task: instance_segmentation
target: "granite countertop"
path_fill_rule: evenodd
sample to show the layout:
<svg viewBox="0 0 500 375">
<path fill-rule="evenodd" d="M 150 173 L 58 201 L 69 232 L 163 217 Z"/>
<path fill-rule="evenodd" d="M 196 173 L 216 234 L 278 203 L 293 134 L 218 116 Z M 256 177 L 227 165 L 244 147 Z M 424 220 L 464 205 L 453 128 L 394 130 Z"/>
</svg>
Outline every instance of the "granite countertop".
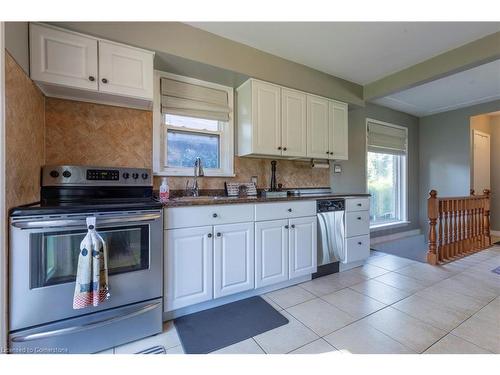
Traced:
<svg viewBox="0 0 500 375">
<path fill-rule="evenodd" d="M 284 202 L 302 200 L 312 200 L 334 198 L 361 197 L 369 197 L 371 194 L 361 193 L 332 193 L 330 194 L 325 194 L 310 196 L 307 195 L 297 196 L 290 195 L 285 198 L 266 198 L 261 196 L 253 197 L 238 197 L 216 196 L 209 196 L 211 195 L 196 197 L 188 196 L 178 197 L 174 197 L 162 205 L 167 208 L 171 207 L 196 206 L 201 205 L 233 204 L 254 203 Z"/>
</svg>

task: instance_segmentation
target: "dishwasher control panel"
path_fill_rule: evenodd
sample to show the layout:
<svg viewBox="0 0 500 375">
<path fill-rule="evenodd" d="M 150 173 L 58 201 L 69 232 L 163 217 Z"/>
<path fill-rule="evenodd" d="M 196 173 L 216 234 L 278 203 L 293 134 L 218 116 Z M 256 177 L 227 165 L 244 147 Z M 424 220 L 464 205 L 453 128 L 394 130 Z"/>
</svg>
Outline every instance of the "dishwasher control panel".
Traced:
<svg viewBox="0 0 500 375">
<path fill-rule="evenodd" d="M 317 212 L 323 212 L 340 211 L 344 211 L 345 209 L 345 200 L 343 199 L 326 199 L 322 200 L 318 200 L 317 203 Z"/>
</svg>

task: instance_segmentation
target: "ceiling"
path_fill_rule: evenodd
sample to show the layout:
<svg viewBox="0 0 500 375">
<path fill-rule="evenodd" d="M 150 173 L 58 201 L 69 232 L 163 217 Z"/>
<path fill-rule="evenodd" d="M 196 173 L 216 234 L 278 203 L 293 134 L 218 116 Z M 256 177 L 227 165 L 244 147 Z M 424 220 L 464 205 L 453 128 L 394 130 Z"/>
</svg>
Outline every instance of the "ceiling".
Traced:
<svg viewBox="0 0 500 375">
<path fill-rule="evenodd" d="M 191 22 L 190 25 L 232 40 L 350 81 L 364 85 L 428 59 L 434 56 L 468 43 L 500 30 L 500 22 L 327 22 Z"/>
<path fill-rule="evenodd" d="M 415 115 L 420 117 L 428 115 L 495 100 L 500 98 L 500 59 L 489 63 L 414 87 L 373 101 L 374 103 Z"/>
</svg>

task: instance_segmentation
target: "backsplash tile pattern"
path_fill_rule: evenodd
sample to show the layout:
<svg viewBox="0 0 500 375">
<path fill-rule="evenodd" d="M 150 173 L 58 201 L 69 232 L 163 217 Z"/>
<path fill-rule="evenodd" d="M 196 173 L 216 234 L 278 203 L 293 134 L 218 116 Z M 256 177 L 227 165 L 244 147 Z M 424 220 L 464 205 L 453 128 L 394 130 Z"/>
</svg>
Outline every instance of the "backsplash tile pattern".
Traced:
<svg viewBox="0 0 500 375">
<path fill-rule="evenodd" d="M 35 202 L 39 200 L 40 182 L 40 170 L 45 158 L 44 125 L 45 99 L 42 93 L 29 78 L 23 70 L 6 51 L 5 58 L 6 124 L 6 198 L 7 208 L 11 208 L 16 206 Z"/>
<path fill-rule="evenodd" d="M 152 112 L 140 110 L 52 98 L 47 98 L 46 111 L 46 164 L 65 164 L 107 166 L 151 167 L 152 161 Z"/>
<path fill-rule="evenodd" d="M 152 168 L 152 112 L 52 98 L 46 98 L 46 163 L 108 166 L 124 166 Z M 328 169 L 312 169 L 307 161 L 278 160 L 277 169 L 277 180 L 287 188 L 300 187 L 330 187 L 330 174 Z M 267 188 L 270 183 L 271 159 L 246 158 L 235 157 L 235 177 L 204 177 L 199 180 L 200 189 L 224 189 L 224 181 L 249 182 L 252 176 L 258 176 L 258 188 Z M 184 189 L 189 178 L 185 177 L 169 177 L 169 185 L 171 189 Z M 154 185 L 157 190 L 160 183 L 160 177 L 154 177 Z"/>
</svg>

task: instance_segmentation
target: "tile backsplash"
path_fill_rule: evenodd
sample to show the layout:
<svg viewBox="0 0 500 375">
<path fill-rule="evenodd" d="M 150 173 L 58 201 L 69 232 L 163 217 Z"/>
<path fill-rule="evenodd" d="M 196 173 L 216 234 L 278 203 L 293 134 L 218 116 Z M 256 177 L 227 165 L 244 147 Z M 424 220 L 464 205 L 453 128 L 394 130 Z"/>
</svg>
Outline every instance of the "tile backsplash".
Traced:
<svg viewBox="0 0 500 375">
<path fill-rule="evenodd" d="M 152 168 L 152 112 L 139 110 L 51 98 L 46 98 L 46 164 L 64 164 L 141 167 Z M 330 174 L 328 169 L 313 169 L 307 161 L 277 160 L 277 181 L 287 188 L 300 187 L 330 187 Z M 204 177 L 199 180 L 200 189 L 224 189 L 224 181 L 249 182 L 252 176 L 257 176 L 259 188 L 269 187 L 271 170 L 270 159 L 235 157 L 235 177 Z M 185 189 L 187 177 L 169 177 L 169 185 L 171 189 Z M 160 177 L 154 177 L 154 184 L 157 189 L 160 183 Z"/>
</svg>

